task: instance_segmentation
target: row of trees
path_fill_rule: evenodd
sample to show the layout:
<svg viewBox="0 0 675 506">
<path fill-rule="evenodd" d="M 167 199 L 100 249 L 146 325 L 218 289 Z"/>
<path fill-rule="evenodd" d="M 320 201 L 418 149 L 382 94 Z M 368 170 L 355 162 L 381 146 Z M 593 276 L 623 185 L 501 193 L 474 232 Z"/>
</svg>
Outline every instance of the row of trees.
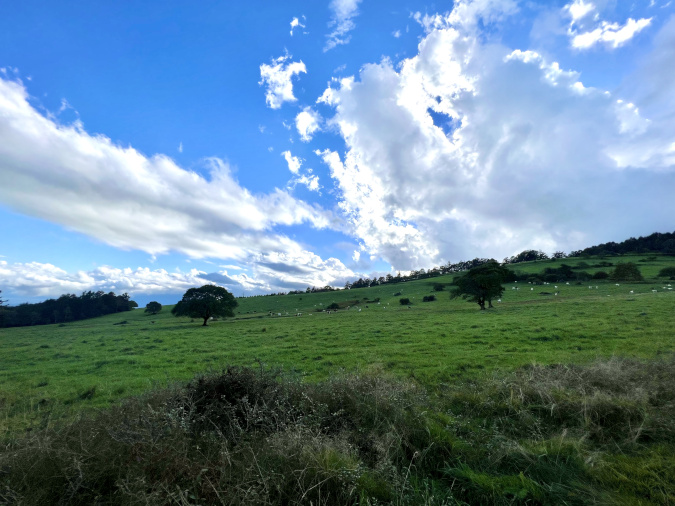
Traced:
<svg viewBox="0 0 675 506">
<path fill-rule="evenodd" d="M 31 304 L 26 303 L 15 306 L 7 306 L 0 303 L 0 327 L 12 327 L 60 323 L 80 320 L 130 310 L 139 305 L 126 294 L 118 295 L 112 292 L 106 293 L 102 291 L 86 291 L 79 296 L 72 294 L 65 294 L 56 299 L 49 299 L 43 302 Z"/>
<path fill-rule="evenodd" d="M 344 289 L 361 288 L 386 284 L 391 284 L 440 276 L 446 274 L 459 272 L 468 270 L 494 260 L 482 258 L 476 258 L 469 261 L 461 261 L 457 263 L 450 263 L 427 270 L 423 269 L 411 271 L 408 275 L 402 275 L 399 271 L 395 276 L 391 274 L 377 278 L 360 278 L 356 281 L 352 282 L 347 282 Z"/>
<path fill-rule="evenodd" d="M 569 257 L 590 256 L 605 256 L 620 255 L 634 253 L 640 254 L 651 253 L 659 253 L 667 255 L 675 255 L 675 232 L 671 233 L 654 233 L 646 237 L 630 238 L 619 243 L 614 242 L 610 242 L 571 252 Z"/>
</svg>

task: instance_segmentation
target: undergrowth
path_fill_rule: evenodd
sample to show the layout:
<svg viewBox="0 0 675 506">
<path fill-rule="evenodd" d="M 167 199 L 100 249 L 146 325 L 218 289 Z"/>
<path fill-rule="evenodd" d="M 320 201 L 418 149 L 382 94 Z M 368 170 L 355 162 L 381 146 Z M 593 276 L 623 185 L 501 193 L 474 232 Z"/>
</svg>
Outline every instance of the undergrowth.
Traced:
<svg viewBox="0 0 675 506">
<path fill-rule="evenodd" d="M 431 394 L 413 382 L 390 379 L 380 373 L 341 375 L 317 384 L 302 383 L 298 378 L 269 369 L 232 367 L 195 378 L 191 382 L 127 400 L 120 405 L 57 427 L 34 431 L 9 442 L 0 459 L 0 504 L 205 504 L 260 505 L 313 504 L 669 504 L 675 502 L 675 428 L 672 423 L 675 412 L 675 359 L 642 361 L 615 358 L 586 365 L 527 366 L 507 375 L 493 375 L 474 382 L 439 385 Z"/>
</svg>

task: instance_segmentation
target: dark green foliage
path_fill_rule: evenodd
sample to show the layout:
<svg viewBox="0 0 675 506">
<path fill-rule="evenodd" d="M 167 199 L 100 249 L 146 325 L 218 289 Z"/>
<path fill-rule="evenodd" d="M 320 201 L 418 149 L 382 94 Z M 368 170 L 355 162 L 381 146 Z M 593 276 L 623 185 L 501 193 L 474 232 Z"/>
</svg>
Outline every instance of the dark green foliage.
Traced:
<svg viewBox="0 0 675 506">
<path fill-rule="evenodd" d="M 397 381 L 375 374 L 338 376 L 314 385 L 270 369 L 233 367 L 196 378 L 188 384 L 154 392 L 60 427 L 51 426 L 6 442 L 0 461 L 0 502 L 10 504 L 224 504 L 253 505 L 322 504 L 520 504 L 671 504 L 675 499 L 672 471 L 675 467 L 675 393 L 672 387 L 675 359 L 642 361 L 614 358 L 587 365 L 526 366 L 508 375 L 497 375 L 468 383 L 443 383 L 432 397 L 410 381 Z M 95 396 L 93 388 L 78 395 Z"/>
<path fill-rule="evenodd" d="M 424 296 L 423 298 L 423 302 L 429 302 L 437 300 L 435 295 L 430 295 L 428 296 Z"/>
<path fill-rule="evenodd" d="M 635 263 L 629 262 L 624 263 L 620 261 L 616 266 L 614 270 L 610 274 L 610 279 L 618 281 L 643 281 L 643 277 L 641 274 L 639 269 Z"/>
<path fill-rule="evenodd" d="M 569 257 L 588 256 L 605 256 L 634 253 L 644 253 L 651 252 L 662 253 L 668 255 L 675 255 L 675 232 L 671 233 L 654 233 L 646 237 L 632 238 L 626 240 L 620 243 L 612 242 L 602 244 L 570 253 Z"/>
<path fill-rule="evenodd" d="M 71 294 L 65 294 L 56 299 L 49 299 L 43 302 L 32 304 L 26 303 L 15 306 L 3 306 L 3 316 L 0 320 L 0 326 L 10 327 L 51 324 L 67 321 L 75 321 L 97 317 L 118 312 L 128 311 L 137 306 L 137 302 L 130 300 L 129 294 L 116 295 L 112 292 L 106 293 L 102 291 L 87 291 L 78 296 Z"/>
<path fill-rule="evenodd" d="M 675 276 L 675 266 L 671 267 L 667 267 L 660 270 L 658 274 L 658 277 L 670 277 Z"/>
<path fill-rule="evenodd" d="M 213 317 L 234 317 L 234 309 L 239 305 L 234 296 L 225 289 L 215 285 L 205 285 L 199 288 L 191 288 L 184 294 L 182 299 L 175 305 L 171 312 L 175 316 L 187 316 L 193 318 L 203 318 L 203 326 L 207 326 L 208 320 Z"/>
<path fill-rule="evenodd" d="M 547 254 L 541 251 L 533 250 L 525 250 L 517 255 L 504 259 L 504 264 L 511 264 L 541 260 L 548 260 L 549 258 Z M 561 256 L 556 258 L 562 258 Z"/>
<path fill-rule="evenodd" d="M 501 285 L 509 274 L 509 270 L 493 260 L 472 269 L 462 276 L 454 280 L 453 283 L 456 287 L 451 293 L 452 298 L 461 297 L 477 303 L 481 310 L 485 310 L 485 304 L 488 303 L 488 307 L 492 307 L 492 299 L 500 297 L 505 288 Z"/>
<path fill-rule="evenodd" d="M 56 430 L 50 430 L 12 443 L 0 462 L 0 501 L 21 504 L 196 504 L 282 505 L 291 504 L 357 504 L 360 500 L 388 502 L 412 493 L 406 486 L 412 465 L 424 465 L 423 452 L 432 445 L 422 414 L 427 403 L 424 392 L 411 383 L 397 382 L 375 375 L 338 377 L 317 385 L 308 385 L 273 371 L 233 367 L 220 374 L 200 377 L 186 386 L 146 396 Z"/>
<path fill-rule="evenodd" d="M 545 268 L 544 271 L 545 280 L 549 282 L 566 281 L 575 279 L 575 274 L 570 266 L 565 264 L 561 264 L 559 268 Z"/>
<path fill-rule="evenodd" d="M 593 274 L 592 279 L 596 279 L 597 280 L 601 279 L 605 279 L 609 278 L 609 274 L 607 272 L 603 271 L 597 271 L 597 272 Z"/>
<path fill-rule="evenodd" d="M 339 304 L 334 302 L 335 303 L 332 303 L 326 307 L 326 310 L 336 310 L 340 309 L 340 305 Z"/>
<path fill-rule="evenodd" d="M 146 305 L 145 312 L 153 315 L 158 313 L 162 310 L 162 306 L 159 302 L 153 301 L 151 301 Z"/>
<path fill-rule="evenodd" d="M 443 291 L 444 289 L 444 285 L 440 283 L 434 283 L 433 288 L 434 291 Z"/>
<path fill-rule="evenodd" d="M 400 298 L 399 301 L 400 304 L 403 305 L 409 305 L 410 303 L 410 299 L 408 298 Z"/>
</svg>

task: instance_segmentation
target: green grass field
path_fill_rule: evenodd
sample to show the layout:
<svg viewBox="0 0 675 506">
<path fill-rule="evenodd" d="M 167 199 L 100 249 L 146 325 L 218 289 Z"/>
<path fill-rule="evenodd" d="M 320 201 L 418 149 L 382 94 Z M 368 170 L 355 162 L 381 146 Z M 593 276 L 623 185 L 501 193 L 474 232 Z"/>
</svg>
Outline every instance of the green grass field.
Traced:
<svg viewBox="0 0 675 506">
<path fill-rule="evenodd" d="M 666 505 L 675 503 L 675 289 L 675 281 L 656 277 L 662 268 L 675 265 L 673 257 L 624 257 L 605 259 L 565 259 L 577 271 L 611 270 L 606 262 L 631 261 L 639 265 L 646 281 L 635 283 L 601 281 L 540 284 L 509 283 L 493 310 L 480 311 L 477 304 L 449 297 L 451 276 L 346 291 L 239 299 L 235 317 L 209 323 L 171 316 L 169 306 L 154 316 L 137 310 L 79 322 L 0 330 L 0 421 L 5 451 L 0 454 L 0 504 L 324 504 L 367 505 L 568 504 Z M 564 262 L 517 264 L 510 268 L 525 276 Z M 329 315 L 322 310 L 336 302 L 342 309 Z M 401 298 L 410 298 L 410 307 L 399 304 Z M 430 294 L 438 300 L 422 302 Z"/>
<path fill-rule="evenodd" d="M 367 288 L 312 294 L 240 298 L 236 317 L 200 326 L 201 321 L 172 317 L 169 305 L 152 317 L 139 310 L 69 324 L 0 329 L 1 430 L 4 435 L 53 422 L 83 409 L 104 407 L 120 399 L 175 380 L 185 380 L 199 372 L 232 364 L 281 366 L 304 376 L 306 381 L 325 379 L 334 372 L 379 369 L 403 378 L 413 378 L 428 387 L 478 376 L 498 369 L 508 371 L 527 364 L 582 363 L 607 356 L 650 357 L 675 351 L 675 290 L 666 285 L 675 283 L 655 277 L 661 268 L 675 264 L 673 257 L 620 257 L 609 261 L 632 261 L 639 265 L 647 281 L 633 284 L 602 282 L 538 285 L 511 282 L 493 310 L 480 312 L 477 305 L 459 299 L 451 300 L 447 291 L 433 291 L 434 283 L 450 284 L 451 276 Z M 567 259 L 556 262 L 535 262 L 511 266 L 516 272 L 539 272 L 548 266 L 590 264 L 582 270 L 592 273 L 599 270 L 596 259 Z M 349 307 L 332 314 L 318 311 L 335 302 Z M 409 308 L 398 303 L 402 296 L 412 300 Z M 421 302 L 424 295 L 436 295 L 437 301 Z"/>
</svg>

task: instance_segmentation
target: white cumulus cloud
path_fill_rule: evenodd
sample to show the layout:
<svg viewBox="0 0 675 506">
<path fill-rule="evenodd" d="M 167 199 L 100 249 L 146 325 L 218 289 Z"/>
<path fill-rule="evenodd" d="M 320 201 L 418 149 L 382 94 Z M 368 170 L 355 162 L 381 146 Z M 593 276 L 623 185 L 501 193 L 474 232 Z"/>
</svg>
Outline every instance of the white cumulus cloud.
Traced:
<svg viewBox="0 0 675 506">
<path fill-rule="evenodd" d="M 308 142 L 311 140 L 314 133 L 320 130 L 321 117 L 319 113 L 311 109 L 311 107 L 307 106 L 296 116 L 295 121 L 296 128 L 303 142 Z"/>
<path fill-rule="evenodd" d="M 292 36 L 295 29 L 299 27 L 301 28 L 305 28 L 306 26 L 300 22 L 299 18 L 294 16 L 290 23 L 291 28 L 290 31 L 290 35 Z M 306 16 L 302 16 L 304 22 L 305 17 Z"/>
<path fill-rule="evenodd" d="M 285 159 L 288 165 L 289 171 L 297 175 L 299 172 L 302 163 L 299 157 L 294 157 L 289 150 L 288 150 L 281 153 L 281 154 Z"/>
<path fill-rule="evenodd" d="M 204 160 L 204 166 L 209 178 L 182 168 L 166 155 L 145 156 L 131 147 L 121 147 L 102 135 L 91 135 L 78 126 L 65 126 L 43 116 L 30 105 L 26 90 L 20 82 L 0 79 L 0 202 L 18 212 L 56 223 L 122 249 L 136 249 L 154 255 L 175 251 L 195 258 L 246 259 L 261 252 L 285 251 L 299 247 L 294 241 L 273 231 L 275 226 L 307 223 L 320 229 L 331 225 L 331 215 L 318 207 L 295 199 L 286 190 L 274 189 L 271 193 L 254 195 L 237 183 L 227 163 L 215 158 Z"/>
<path fill-rule="evenodd" d="M 388 61 L 363 66 L 358 78 L 334 81 L 320 100 L 335 109 L 335 115 L 326 122 L 337 127 L 347 146 L 344 154 L 333 150 L 316 151 L 329 168 L 339 193 L 339 206 L 364 251 L 385 259 L 398 269 L 418 268 L 474 256 L 507 256 L 527 248 L 571 251 L 592 242 L 671 229 L 675 206 L 666 189 L 675 188 L 675 138 L 671 106 L 659 121 L 643 115 L 641 103 L 584 85 L 578 74 L 535 52 L 510 49 L 471 32 L 481 24 L 452 24 L 458 12 L 427 19 L 428 33 L 418 46 L 418 54 L 395 67 Z M 511 2 L 458 2 L 456 6 L 487 20 L 514 12 Z M 498 9 L 496 14 L 480 8 L 491 5 Z M 648 80 L 644 73 L 635 78 Z"/>
<path fill-rule="evenodd" d="M 259 84 L 266 85 L 266 102 L 269 107 L 273 109 L 279 109 L 284 102 L 293 102 L 297 100 L 293 93 L 293 85 L 292 80 L 293 76 L 307 72 L 305 64 L 301 61 L 297 62 L 289 61 L 291 56 L 287 54 L 274 59 L 271 64 L 262 64 L 260 67 L 261 80 Z"/>
</svg>

